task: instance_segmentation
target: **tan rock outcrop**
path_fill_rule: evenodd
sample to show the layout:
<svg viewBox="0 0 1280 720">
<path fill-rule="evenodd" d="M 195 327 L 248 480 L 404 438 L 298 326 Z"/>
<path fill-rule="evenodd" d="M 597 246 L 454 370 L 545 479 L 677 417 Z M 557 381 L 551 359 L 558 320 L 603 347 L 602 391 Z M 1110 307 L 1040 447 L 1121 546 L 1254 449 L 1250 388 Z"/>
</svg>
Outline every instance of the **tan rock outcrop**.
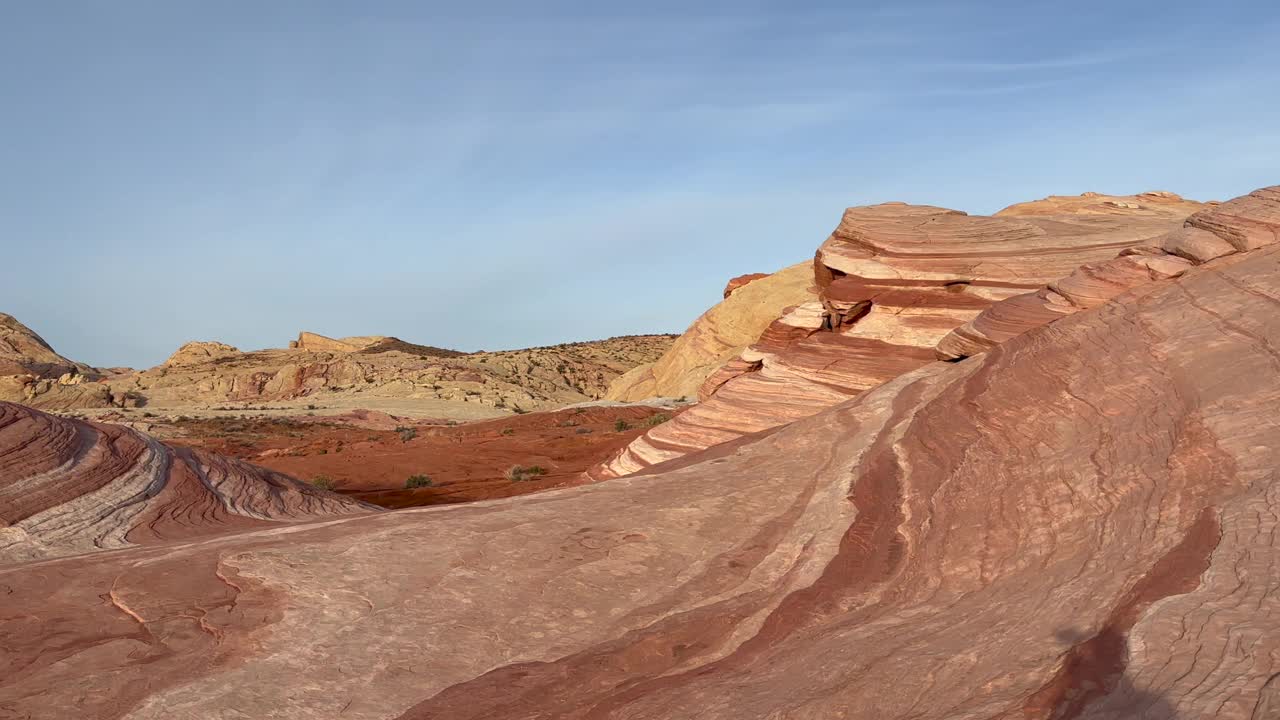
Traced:
<svg viewBox="0 0 1280 720">
<path fill-rule="evenodd" d="M 732 278 L 727 284 L 723 292 L 723 297 L 727 298 L 736 290 L 756 280 L 769 277 L 769 273 L 749 273 Z"/>
<path fill-rule="evenodd" d="M 10 315 L 0 312 L 0 376 L 30 375 L 39 378 L 55 378 L 66 373 L 93 374 L 93 369 L 84 364 L 75 362 L 59 355 L 42 337 Z"/>
<path fill-rule="evenodd" d="M 726 291 L 726 298 L 698 318 L 656 362 L 636 367 L 614 381 L 604 397 L 610 400 L 633 402 L 653 397 L 693 397 L 708 376 L 759 338 L 760 334 L 787 308 L 814 299 L 811 263 L 800 263 L 742 285 L 732 292 Z"/>
<path fill-rule="evenodd" d="M 641 476 L 480 505 L 368 515 L 0 568 L 0 708 L 17 717 L 193 720 L 213 716 L 380 719 L 568 718 L 869 720 L 1201 718 L 1263 720 L 1280 709 L 1280 427 L 1274 410 L 1280 403 L 1280 245 L 1227 255 L 1175 277 L 1140 285 L 1104 304 L 1023 333 L 987 352 L 956 363 L 932 362 L 766 437 L 720 448 Z M 36 484 L 33 470 L 0 476 Z"/>
<path fill-rule="evenodd" d="M 161 365 L 144 371 L 111 375 L 77 389 L 60 386 L 56 379 L 37 381 L 27 375 L 10 390 L 0 382 L 0 397 L 47 409 L 144 406 L 154 411 L 188 412 L 238 404 L 288 403 L 325 404 L 348 408 L 389 409 L 432 416 L 471 419 L 557 407 L 601 398 L 613 379 L 639 364 L 651 362 L 671 346 L 671 335 L 617 337 L 606 340 L 509 351 L 466 353 L 409 343 L 390 337 L 349 338 L 339 342 L 351 349 L 328 351 L 302 349 L 243 352 L 221 342 L 188 342 Z"/>
<path fill-rule="evenodd" d="M 210 341 L 192 341 L 183 345 L 164 362 L 162 366 L 169 367 L 197 364 L 241 354 L 238 349 L 225 343 Z"/>
<path fill-rule="evenodd" d="M 318 352 L 336 352 L 347 353 L 359 351 L 363 346 L 356 343 L 367 338 L 352 338 L 355 342 L 349 342 L 345 340 L 340 340 L 309 332 L 304 331 L 299 334 L 297 339 L 289 344 L 290 349 Z"/>
<path fill-rule="evenodd" d="M 983 217 L 937 207 L 892 203 L 847 209 L 837 230 L 818 248 L 813 267 L 819 298 L 778 319 L 738 360 L 712 373 L 699 395 L 701 403 L 634 441 L 615 458 L 590 471 L 595 479 L 621 476 L 725 442 L 790 423 L 848 399 L 935 358 L 935 346 L 954 329 L 969 322 L 994 303 L 1029 292 L 1084 265 L 1114 258 L 1120 250 L 1147 244 L 1181 225 L 1190 207 L 1203 207 L 1167 193 L 1120 197 L 1091 194 L 1077 198 L 1053 198 L 1012 208 L 997 216 Z M 1172 260 L 1133 260 L 1148 273 L 1171 272 Z"/>
</svg>

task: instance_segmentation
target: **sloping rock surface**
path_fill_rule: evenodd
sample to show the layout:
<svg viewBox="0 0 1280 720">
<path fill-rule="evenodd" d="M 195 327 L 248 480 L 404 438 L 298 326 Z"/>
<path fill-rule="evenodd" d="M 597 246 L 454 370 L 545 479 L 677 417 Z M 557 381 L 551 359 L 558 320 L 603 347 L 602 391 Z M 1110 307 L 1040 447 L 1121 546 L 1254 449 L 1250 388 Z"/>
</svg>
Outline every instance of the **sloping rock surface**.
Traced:
<svg viewBox="0 0 1280 720">
<path fill-rule="evenodd" d="M 1112 259 L 1123 249 L 1144 245 L 1181 225 L 1190 209 L 1202 206 L 1164 192 L 1134 196 L 1087 195 L 1074 198 L 1053 198 L 1010 208 L 997 216 L 983 217 L 938 207 L 893 203 L 848 209 L 834 233 L 819 247 L 812 265 L 819 297 L 780 316 L 748 350 L 710 374 L 699 392 L 700 404 L 635 441 L 615 457 L 590 472 L 597 479 L 619 476 L 811 415 L 935 359 L 935 347 L 954 329 L 969 322 L 994 303 L 1029 292 L 1084 265 Z M 1150 272 L 1170 272 L 1162 260 Z"/>
<path fill-rule="evenodd" d="M 204 451 L 175 448 L 120 425 L 87 423 L 55 417 L 21 405 L 0 402 L 0 563 L 46 558 L 201 536 L 238 529 L 372 511 L 377 508 L 320 490 L 276 472 Z"/>
<path fill-rule="evenodd" d="M 769 324 L 788 308 L 815 299 L 811 265 L 807 261 L 742 284 L 742 277 L 731 280 L 725 292 L 725 300 L 714 306 L 696 320 L 656 362 L 636 367 L 613 381 L 604 398 L 611 400 L 634 402 L 654 397 L 693 397 L 708 376 L 756 340 Z"/>
<path fill-rule="evenodd" d="M 1280 399 L 1280 245 L 1236 253 L 1037 328 L 959 363 L 929 362 L 851 400 L 754 441 L 722 447 L 667 470 L 528 497 L 440 509 L 402 511 L 0 568 L 0 708 L 16 717 L 45 718 L 581 718 L 703 719 L 1204 718 L 1263 720 L 1280 709 L 1280 433 L 1275 411 Z"/>
</svg>

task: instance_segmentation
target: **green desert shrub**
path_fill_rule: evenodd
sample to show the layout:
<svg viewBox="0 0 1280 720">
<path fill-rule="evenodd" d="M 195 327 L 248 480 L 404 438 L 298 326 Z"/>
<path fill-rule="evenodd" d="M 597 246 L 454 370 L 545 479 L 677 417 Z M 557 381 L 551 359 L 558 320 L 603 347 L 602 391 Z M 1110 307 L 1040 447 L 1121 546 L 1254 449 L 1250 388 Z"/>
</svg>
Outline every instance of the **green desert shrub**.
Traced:
<svg viewBox="0 0 1280 720">
<path fill-rule="evenodd" d="M 334 481 L 329 476 L 321 474 L 316 476 L 311 479 L 310 484 L 320 490 L 332 491 L 336 488 Z"/>
<path fill-rule="evenodd" d="M 535 465 L 527 466 L 514 465 L 506 471 L 505 476 L 507 479 L 514 482 L 527 481 L 546 474 L 546 469 L 540 466 Z"/>
<path fill-rule="evenodd" d="M 405 487 L 406 489 L 410 489 L 430 487 L 433 485 L 433 481 L 428 475 L 422 474 L 416 474 L 411 476 L 406 480 Z"/>
<path fill-rule="evenodd" d="M 619 419 L 615 422 L 614 429 L 618 432 L 622 432 L 628 430 L 631 426 L 623 419 Z"/>
<path fill-rule="evenodd" d="M 650 417 L 646 420 L 646 424 L 650 427 L 657 426 L 670 420 L 671 416 L 665 413 L 660 413 Z"/>
</svg>

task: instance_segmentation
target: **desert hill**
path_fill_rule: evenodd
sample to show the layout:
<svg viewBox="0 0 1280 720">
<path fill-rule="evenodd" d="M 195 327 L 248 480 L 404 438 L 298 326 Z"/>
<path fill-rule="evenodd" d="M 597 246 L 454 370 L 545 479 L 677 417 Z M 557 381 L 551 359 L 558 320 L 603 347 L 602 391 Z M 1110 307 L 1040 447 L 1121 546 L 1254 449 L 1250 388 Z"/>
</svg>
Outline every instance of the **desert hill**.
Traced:
<svg viewBox="0 0 1280 720">
<path fill-rule="evenodd" d="M 0 399 L 56 410 L 145 407 L 152 412 L 195 412 L 268 405 L 284 411 L 366 408 L 445 418 L 474 419 L 563 406 L 602 398 L 611 382 L 628 370 L 659 358 L 675 338 L 665 335 L 632 336 L 517 350 L 468 353 L 409 343 L 394 337 L 374 336 L 335 339 L 304 331 L 287 349 L 244 351 L 214 340 L 185 343 L 159 366 L 141 371 L 109 374 L 64 360 L 28 330 L 20 343 L 14 339 L 8 376 L 0 378 Z"/>
<path fill-rule="evenodd" d="M 617 479 L 483 504 L 351 515 L 1 567 L 0 708 L 18 717 L 197 718 L 225 710 L 254 718 L 845 718 L 936 720 L 955 718 L 1273 718 L 1280 712 L 1280 429 L 1274 411 L 1280 401 L 1280 190 L 1279 186 L 1201 210 L 1156 232 L 1121 233 L 1106 220 L 1051 217 L 1056 230 L 913 205 L 852 209 L 814 264 L 820 297 L 811 322 L 774 324 L 758 344 L 798 369 L 773 378 L 807 388 L 805 355 L 791 345 L 886 312 L 871 327 L 910 339 L 888 349 L 902 371 L 872 388 L 831 382 L 847 398 L 786 424 Z M 39 490 L 66 461 L 31 439 L 47 432 L 29 422 L 0 437 L 10 485 Z M 849 377 L 866 377 L 865 334 L 826 343 L 825 365 Z M 1055 315 L 998 312 L 1027 298 L 1075 308 Z M 980 345 L 939 352 L 939 342 L 972 321 L 965 338 Z M 948 289 L 963 270 L 975 291 Z M 6 414 L 61 425 L 25 409 Z M 982 312 L 1020 321 L 983 324 Z"/>
</svg>

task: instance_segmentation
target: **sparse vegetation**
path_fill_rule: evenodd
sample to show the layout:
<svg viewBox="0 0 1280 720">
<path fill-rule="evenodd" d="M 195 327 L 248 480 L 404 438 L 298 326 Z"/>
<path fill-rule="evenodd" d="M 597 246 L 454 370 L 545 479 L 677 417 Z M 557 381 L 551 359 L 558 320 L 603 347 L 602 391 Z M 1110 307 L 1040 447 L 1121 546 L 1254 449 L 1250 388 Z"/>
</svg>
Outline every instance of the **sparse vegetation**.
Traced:
<svg viewBox="0 0 1280 720">
<path fill-rule="evenodd" d="M 645 422 L 648 427 L 653 427 L 664 423 L 671 420 L 671 416 L 665 413 L 659 413 L 648 418 Z"/>
<path fill-rule="evenodd" d="M 509 427 L 504 429 L 499 433 L 504 436 L 508 436 L 513 435 L 515 431 L 514 428 Z"/>
<path fill-rule="evenodd" d="M 630 429 L 631 425 L 623 419 L 618 419 L 615 423 L 614 427 L 615 431 L 619 432 L 623 432 Z"/>
<path fill-rule="evenodd" d="M 423 488 L 433 486 L 433 481 L 428 475 L 422 474 L 416 474 L 411 476 L 406 480 L 405 487 L 407 489 Z"/>
<path fill-rule="evenodd" d="M 417 432 L 416 428 L 400 426 L 395 429 L 401 440 L 406 443 L 417 437 Z"/>
<path fill-rule="evenodd" d="M 321 474 L 316 476 L 311 479 L 310 484 L 317 489 L 328 491 L 332 491 L 336 488 L 334 481 L 329 476 Z"/>
<path fill-rule="evenodd" d="M 506 479 L 515 482 L 527 481 L 546 474 L 546 469 L 540 466 L 534 465 L 525 467 L 518 465 L 514 465 L 507 470 L 505 474 Z"/>
</svg>

